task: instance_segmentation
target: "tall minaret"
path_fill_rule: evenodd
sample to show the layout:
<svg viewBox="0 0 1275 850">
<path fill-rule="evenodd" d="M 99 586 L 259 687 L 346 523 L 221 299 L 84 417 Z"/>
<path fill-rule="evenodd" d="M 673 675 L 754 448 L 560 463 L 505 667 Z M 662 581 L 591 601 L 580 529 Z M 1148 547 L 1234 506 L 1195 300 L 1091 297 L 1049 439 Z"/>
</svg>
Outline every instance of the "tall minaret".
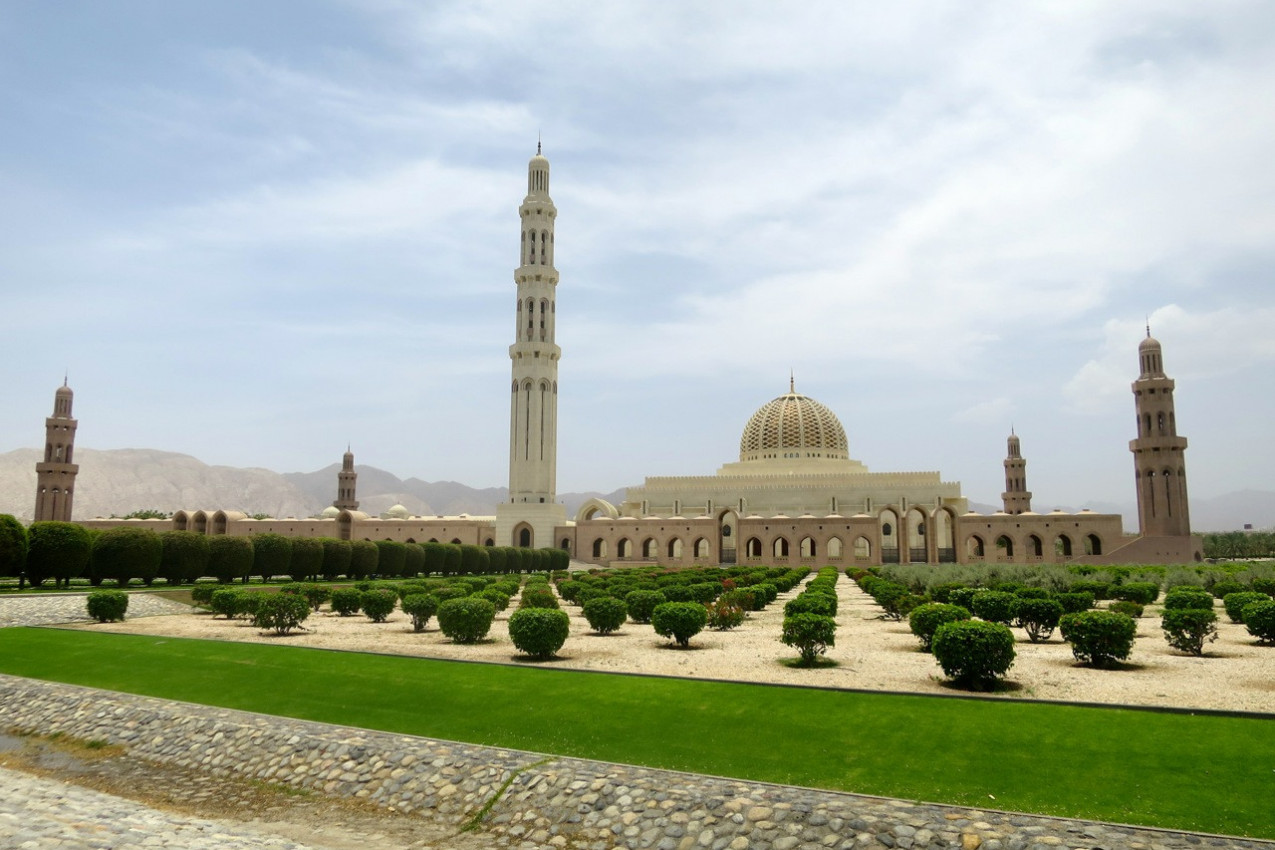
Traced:
<svg viewBox="0 0 1275 850">
<path fill-rule="evenodd" d="M 353 511 L 358 510 L 359 504 L 356 498 L 356 490 L 357 474 L 354 468 L 354 456 L 347 445 L 347 451 L 343 456 L 342 468 L 338 475 L 338 496 L 332 505 L 338 509 Z"/>
<path fill-rule="evenodd" d="M 497 537 L 499 545 L 546 547 L 553 546 L 553 527 L 565 522 L 565 509 L 556 503 L 556 442 L 559 347 L 555 344 L 556 290 L 559 277 L 554 265 L 554 233 L 556 209 L 549 195 L 550 167 L 539 146 L 528 164 L 528 191 L 520 207 L 520 261 L 514 277 L 517 288 L 515 341 L 508 350 L 512 362 L 509 501 L 497 510 Z"/>
<path fill-rule="evenodd" d="M 1147 337 L 1139 344 L 1140 376 L 1132 385 L 1137 419 L 1137 437 L 1128 444 L 1134 455 L 1140 531 L 1142 537 L 1171 536 L 1190 536 L 1190 526 L 1184 454 L 1188 439 L 1177 435 L 1173 394 L 1175 382 L 1163 372 L 1161 344 L 1151 336 L 1148 326 Z"/>
<path fill-rule="evenodd" d="M 73 393 L 64 379 L 64 385 L 56 390 L 53 416 L 46 418 L 46 445 L 43 462 L 37 462 L 37 494 L 34 515 L 34 521 L 71 521 L 74 486 L 79 466 L 73 463 L 73 447 L 77 422 L 72 416 Z"/>
<path fill-rule="evenodd" d="M 1011 434 L 1007 440 L 1007 456 L 1004 461 L 1005 479 L 1005 492 L 1002 493 L 1003 509 L 1006 514 L 1016 515 L 1031 511 L 1031 501 L 1032 493 L 1026 489 L 1026 460 L 1021 456 L 1020 441 L 1011 428 Z"/>
</svg>

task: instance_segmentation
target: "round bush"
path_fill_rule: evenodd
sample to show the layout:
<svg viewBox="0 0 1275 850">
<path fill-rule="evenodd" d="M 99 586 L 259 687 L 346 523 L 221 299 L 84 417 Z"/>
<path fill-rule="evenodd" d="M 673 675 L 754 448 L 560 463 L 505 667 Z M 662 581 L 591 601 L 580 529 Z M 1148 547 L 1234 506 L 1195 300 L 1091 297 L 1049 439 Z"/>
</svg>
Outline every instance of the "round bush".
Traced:
<svg viewBox="0 0 1275 850">
<path fill-rule="evenodd" d="M 26 571 L 32 583 L 37 585 L 52 577 L 57 585 L 69 585 L 70 580 L 84 574 L 89 565 L 92 551 L 92 539 L 87 529 L 75 523 L 55 521 L 38 521 L 32 523 L 28 530 L 28 547 L 26 561 Z"/>
<path fill-rule="evenodd" d="M 1210 592 L 1216 599 L 1223 600 L 1227 594 L 1248 591 L 1248 587 L 1232 578 L 1227 578 L 1216 582 L 1209 588 Z"/>
<path fill-rule="evenodd" d="M 909 626 L 912 632 L 920 641 L 923 649 L 928 652 L 932 650 L 932 642 L 936 630 L 945 623 L 969 620 L 971 615 L 968 610 L 958 605 L 935 602 L 918 605 L 909 615 Z"/>
<path fill-rule="evenodd" d="M 972 603 L 972 611 L 974 615 L 987 622 L 1000 623 L 1008 625 L 1014 618 L 1013 608 L 1016 597 L 1012 594 L 998 591 L 981 591 L 973 596 Z"/>
<path fill-rule="evenodd" d="M 1256 577 L 1251 580 L 1250 584 L 1253 591 L 1260 592 L 1268 596 L 1275 597 L 1275 576 L 1269 577 Z"/>
<path fill-rule="evenodd" d="M 227 535 L 217 535 L 208 537 L 209 555 L 206 570 L 224 584 L 249 575 L 253 564 L 253 545 L 250 538 Z"/>
<path fill-rule="evenodd" d="M 1205 641 L 1213 641 L 1217 638 L 1216 613 L 1212 610 L 1206 610 L 1195 608 L 1167 609 L 1163 612 L 1162 625 L 1166 640 L 1172 648 L 1198 656 L 1202 655 Z"/>
<path fill-rule="evenodd" d="M 804 613 L 809 613 L 832 617 L 836 615 L 837 608 L 836 597 L 817 592 L 805 592 L 790 600 L 784 606 L 784 617 L 789 617 Z"/>
<path fill-rule="evenodd" d="M 529 584 L 523 589 L 519 605 L 519 609 L 528 608 L 559 609 L 559 604 L 555 595 L 548 585 L 534 585 Z"/>
<path fill-rule="evenodd" d="M 647 623 L 651 622 L 652 613 L 657 606 L 668 601 L 663 592 L 656 590 L 635 590 L 628 593 L 624 598 L 629 616 L 636 623 Z"/>
<path fill-rule="evenodd" d="M 302 597 L 305 598 L 313 611 L 318 611 L 322 604 L 329 601 L 331 597 L 331 589 L 325 586 L 316 584 L 309 583 L 304 585 L 304 587 L 301 592 Z"/>
<path fill-rule="evenodd" d="M 1082 579 L 1072 582 L 1068 588 L 1068 592 L 1089 592 L 1095 600 L 1114 599 L 1115 587 L 1106 582 L 1090 579 Z M 1158 585 L 1154 585 L 1156 594 L 1158 596 Z"/>
<path fill-rule="evenodd" d="M 976 587 L 961 586 L 951 588 L 948 594 L 947 602 L 964 608 L 968 611 L 972 611 L 972 600 L 974 595 L 984 590 Z"/>
<path fill-rule="evenodd" d="M 786 617 L 783 621 L 781 640 L 784 644 L 794 647 L 799 651 L 802 666 L 813 666 L 820 655 L 826 652 L 827 647 L 835 645 L 836 624 L 833 617 L 814 613 L 805 612 Z"/>
<path fill-rule="evenodd" d="M 1171 590 L 1164 596 L 1164 610 L 1182 610 L 1186 609 L 1207 610 L 1213 610 L 1214 600 L 1213 595 L 1201 588 L 1179 587 Z"/>
<path fill-rule="evenodd" d="M 728 594 L 724 594 L 706 606 L 707 614 L 707 626 L 712 629 L 720 631 L 726 631 L 737 627 L 743 623 L 747 615 L 744 607 L 737 600 L 726 598 Z"/>
<path fill-rule="evenodd" d="M 655 631 L 660 636 L 673 638 L 680 647 L 688 647 L 690 639 L 701 631 L 705 627 L 707 620 L 707 611 L 703 605 L 693 602 L 665 602 L 655 607 L 651 616 L 651 621 Z"/>
<path fill-rule="evenodd" d="M 582 613 L 594 631 L 603 635 L 607 635 L 623 626 L 628 616 L 628 609 L 623 601 L 609 596 L 601 596 L 590 599 L 583 604 Z"/>
<path fill-rule="evenodd" d="M 1129 601 L 1117 601 L 1111 603 L 1107 609 L 1113 612 L 1123 614 L 1136 620 L 1142 617 L 1144 610 L 1144 606 L 1140 603 Z"/>
<path fill-rule="evenodd" d="M 393 611 L 398 601 L 398 595 L 396 591 L 386 588 L 369 590 L 362 594 L 360 603 L 364 614 L 374 622 L 379 623 L 384 622 Z"/>
<path fill-rule="evenodd" d="M 89 616 L 101 623 L 124 621 L 128 603 L 128 595 L 122 591 L 114 590 L 100 590 L 89 593 L 86 600 L 86 609 Z"/>
<path fill-rule="evenodd" d="M 127 586 L 131 578 L 139 578 L 148 586 L 159 573 L 163 554 L 163 544 L 159 535 L 149 529 L 118 527 L 104 530 L 93 540 L 92 561 L 95 577 L 116 580 L 121 587 Z"/>
<path fill-rule="evenodd" d="M 941 624 L 933 635 L 932 652 L 946 675 L 962 686 L 977 687 L 988 687 L 1009 670 L 1015 659 L 1014 638 L 1010 628 L 1002 623 L 973 620 L 963 620 Z"/>
<path fill-rule="evenodd" d="M 211 595 L 209 607 L 215 615 L 220 615 L 228 619 L 234 618 L 245 612 L 246 607 L 249 603 L 246 598 L 249 594 L 236 588 L 224 588 L 216 588 Z"/>
<path fill-rule="evenodd" d="M 338 588 L 331 591 L 331 610 L 342 616 L 350 616 L 356 614 L 360 610 L 362 602 L 362 592 L 354 588 Z"/>
<path fill-rule="evenodd" d="M 1110 611 L 1084 611 L 1066 614 L 1060 619 L 1059 626 L 1064 640 L 1071 644 L 1074 657 L 1079 661 L 1097 667 L 1111 666 L 1115 661 L 1128 658 L 1136 635 L 1136 623 L 1130 616 Z"/>
<path fill-rule="evenodd" d="M 479 597 L 470 596 L 446 600 L 439 605 L 437 615 L 440 630 L 456 643 L 467 644 L 476 643 L 486 637 L 496 614 L 494 605 L 489 601 Z"/>
<path fill-rule="evenodd" d="M 1223 606 L 1230 620 L 1234 623 L 1243 623 L 1243 609 L 1252 603 L 1271 600 L 1266 594 L 1253 591 L 1241 591 L 1227 594 L 1223 599 Z"/>
<path fill-rule="evenodd" d="M 1053 599 L 1030 599 L 1020 598 L 1014 608 L 1014 614 L 1032 642 L 1039 642 L 1050 638 L 1064 612 L 1062 605 Z"/>
<path fill-rule="evenodd" d="M 566 612 L 557 609 L 528 607 L 520 609 L 510 616 L 508 622 L 508 630 L 511 640 L 519 651 L 534 658 L 545 659 L 553 657 L 563 645 L 569 634 L 569 618 Z"/>
<path fill-rule="evenodd" d="M 778 594 L 778 588 L 774 583 L 767 581 L 763 581 L 750 586 L 746 589 L 753 593 L 756 607 L 754 610 L 761 610 L 776 599 Z"/>
<path fill-rule="evenodd" d="M 1063 607 L 1066 614 L 1085 612 L 1093 608 L 1095 600 L 1094 594 L 1087 591 L 1056 594 L 1055 598 Z"/>
<path fill-rule="evenodd" d="M 1135 602 L 1144 605 L 1153 604 L 1158 597 L 1160 589 L 1158 584 L 1150 582 L 1131 582 L 1112 587 L 1111 592 L 1112 598 L 1120 601 Z"/>
<path fill-rule="evenodd" d="M 401 604 L 402 610 L 412 618 L 414 632 L 424 631 L 429 619 L 435 615 L 440 604 L 438 599 L 434 595 L 426 593 L 414 593 L 403 597 Z"/>
<path fill-rule="evenodd" d="M 195 583 L 190 590 L 190 595 L 193 603 L 206 608 L 210 605 L 212 596 L 215 591 L 219 589 L 218 585 L 210 583 Z"/>
<path fill-rule="evenodd" d="M 260 599 L 253 616 L 253 623 L 258 629 L 273 630 L 276 635 L 286 635 L 301 625 L 311 613 L 310 605 L 303 595 L 291 593 L 277 593 L 265 595 Z"/>
<path fill-rule="evenodd" d="M 1251 603 L 1242 610 L 1245 626 L 1249 633 L 1258 639 L 1259 643 L 1266 644 L 1275 644 L 1275 601 L 1269 600 Z"/>
</svg>

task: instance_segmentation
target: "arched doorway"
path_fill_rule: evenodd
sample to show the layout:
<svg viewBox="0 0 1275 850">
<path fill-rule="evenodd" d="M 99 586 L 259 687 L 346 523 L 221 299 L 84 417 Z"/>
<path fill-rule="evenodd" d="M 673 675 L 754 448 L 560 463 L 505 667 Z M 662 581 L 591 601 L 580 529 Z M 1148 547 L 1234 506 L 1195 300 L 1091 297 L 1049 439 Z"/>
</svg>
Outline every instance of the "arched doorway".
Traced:
<svg viewBox="0 0 1275 850">
<path fill-rule="evenodd" d="M 738 516 L 735 511 L 727 509 L 720 512 L 717 518 L 719 540 L 718 544 L 719 560 L 721 564 L 736 564 L 737 556 Z"/>
<path fill-rule="evenodd" d="M 515 527 L 513 531 L 513 541 L 512 545 L 523 548 L 534 548 L 534 531 L 530 525 L 523 523 Z"/>
<path fill-rule="evenodd" d="M 879 512 L 879 527 L 881 543 L 881 563 L 886 564 L 896 564 L 900 562 L 899 553 L 899 516 L 893 509 L 887 508 Z"/>
<path fill-rule="evenodd" d="M 926 563 L 929 559 L 927 514 L 919 508 L 912 508 L 907 515 L 907 522 L 909 557 L 909 561 L 913 563 Z"/>
<path fill-rule="evenodd" d="M 936 548 L 937 563 L 956 563 L 956 551 L 954 539 L 954 513 L 948 508 L 941 507 L 935 511 L 931 521 Z"/>
</svg>

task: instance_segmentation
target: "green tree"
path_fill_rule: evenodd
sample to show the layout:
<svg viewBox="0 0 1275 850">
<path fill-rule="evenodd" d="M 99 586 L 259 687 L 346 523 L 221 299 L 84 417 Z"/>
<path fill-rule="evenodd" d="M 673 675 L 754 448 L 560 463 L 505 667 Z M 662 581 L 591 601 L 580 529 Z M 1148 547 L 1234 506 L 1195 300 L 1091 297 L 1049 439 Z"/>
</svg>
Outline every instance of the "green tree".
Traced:
<svg viewBox="0 0 1275 850">
<path fill-rule="evenodd" d="M 484 575 L 490 570 L 490 560 L 487 550 L 483 547 L 465 544 L 461 546 L 461 572 L 470 575 Z"/>
<path fill-rule="evenodd" d="M 378 558 L 376 570 L 377 574 L 385 578 L 401 577 L 405 569 L 407 555 L 406 544 L 397 541 L 383 540 L 375 543 L 378 553 Z"/>
<path fill-rule="evenodd" d="M 340 575 L 348 575 L 352 556 L 352 547 L 349 541 L 336 538 L 318 538 L 322 541 L 323 551 L 323 558 L 321 572 L 325 579 L 331 580 Z"/>
<path fill-rule="evenodd" d="M 0 514 L 0 575 L 9 576 L 25 576 L 27 554 L 29 546 L 27 529 L 11 514 Z"/>
<path fill-rule="evenodd" d="M 160 533 L 162 552 L 160 574 L 168 583 L 177 585 L 196 580 L 206 573 L 209 558 L 208 537 L 197 532 L 171 530 Z"/>
<path fill-rule="evenodd" d="M 148 587 L 159 573 L 163 552 L 162 542 L 158 534 L 148 529 L 117 527 L 103 531 L 93 542 L 92 560 L 95 576 L 100 579 L 113 579 L 123 588 L 134 578 L 141 579 Z"/>
<path fill-rule="evenodd" d="M 362 579 L 376 573 L 379 553 L 376 545 L 370 541 L 351 541 L 351 560 L 348 573 L 351 578 Z"/>
<path fill-rule="evenodd" d="M 420 544 L 412 543 L 406 543 L 405 548 L 406 554 L 403 575 L 409 577 L 414 578 L 420 575 L 424 571 L 425 565 L 425 556 L 423 548 Z"/>
<path fill-rule="evenodd" d="M 57 586 L 68 584 L 70 579 L 83 575 L 89 566 L 92 549 L 92 537 L 84 527 L 74 523 L 54 521 L 33 522 L 28 530 L 29 544 L 27 559 L 27 571 L 32 583 L 38 585 L 49 578 L 53 578 Z"/>
<path fill-rule="evenodd" d="M 250 538 L 224 535 L 216 535 L 208 538 L 209 548 L 209 559 L 208 572 L 224 584 L 249 576 L 253 563 L 253 545 Z"/>
<path fill-rule="evenodd" d="M 253 536 L 253 563 L 251 574 L 261 576 L 263 581 L 275 576 L 290 574 L 290 565 L 292 558 L 292 542 L 288 537 L 275 533 L 264 533 Z"/>
<path fill-rule="evenodd" d="M 299 537 L 291 539 L 291 559 L 288 567 L 287 574 L 296 581 L 309 581 L 320 575 L 323 570 L 326 553 L 326 545 L 320 538 L 310 538 Z"/>
</svg>

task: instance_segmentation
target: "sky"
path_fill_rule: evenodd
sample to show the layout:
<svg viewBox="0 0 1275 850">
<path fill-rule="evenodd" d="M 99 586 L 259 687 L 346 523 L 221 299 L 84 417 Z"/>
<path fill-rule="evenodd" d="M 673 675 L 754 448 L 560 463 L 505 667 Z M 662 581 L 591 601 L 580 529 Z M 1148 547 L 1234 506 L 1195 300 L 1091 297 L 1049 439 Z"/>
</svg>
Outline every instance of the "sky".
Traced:
<svg viewBox="0 0 1275 850">
<path fill-rule="evenodd" d="M 1164 347 L 1194 498 L 1272 486 L 1275 407 L 1275 5 L 1257 0 L 1085 2 L 431 2 L 301 0 L 195 3 L 73 1 L 0 5 L 0 449 L 40 446 L 55 388 L 69 375 L 82 447 L 180 451 L 209 463 L 308 472 L 338 461 L 348 442 L 359 461 L 407 477 L 500 487 L 508 482 L 508 397 L 519 223 L 528 160 L 542 139 L 558 213 L 559 491 L 612 490 L 654 475 L 709 474 L 737 457 L 739 437 L 755 409 L 795 385 L 841 418 L 853 456 L 875 472 L 938 470 L 974 501 L 999 502 L 1008 432 L 1020 435 L 1036 509 L 1132 500 L 1133 379 L 1147 323 Z"/>
</svg>

